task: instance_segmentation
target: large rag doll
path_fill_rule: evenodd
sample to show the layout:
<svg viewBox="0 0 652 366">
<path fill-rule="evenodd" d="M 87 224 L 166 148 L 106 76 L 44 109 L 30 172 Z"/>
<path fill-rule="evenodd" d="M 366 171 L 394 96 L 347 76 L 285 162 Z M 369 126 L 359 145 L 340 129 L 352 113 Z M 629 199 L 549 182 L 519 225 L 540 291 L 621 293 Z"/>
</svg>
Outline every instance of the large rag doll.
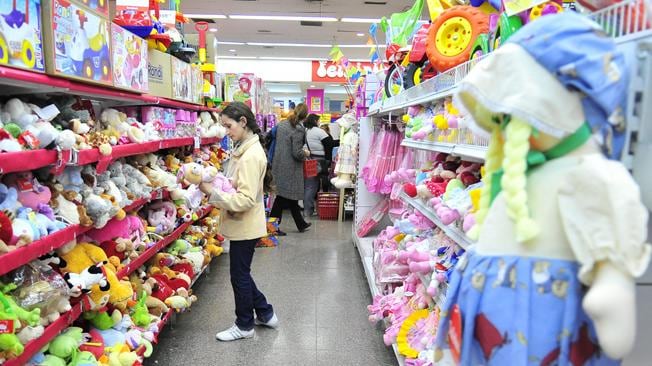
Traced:
<svg viewBox="0 0 652 366">
<path fill-rule="evenodd" d="M 645 243 L 648 214 L 640 201 L 639 188 L 621 163 L 605 158 L 617 156 L 622 145 L 623 120 L 627 75 L 623 56 L 597 25 L 581 15 L 570 12 L 540 18 L 521 29 L 504 45 L 472 69 L 458 88 L 456 99 L 471 117 L 476 129 L 489 133 L 491 138 L 486 161 L 484 181 L 476 225 L 469 234 L 478 242 L 453 272 L 437 336 L 438 350 L 448 349 L 461 365 L 612 365 L 631 351 L 635 337 L 635 277 L 642 275 L 648 266 L 651 247 Z"/>
<path fill-rule="evenodd" d="M 343 132 L 339 149 L 337 161 L 334 171 L 337 176 L 330 181 L 338 189 L 353 187 L 353 178 L 356 174 L 356 170 L 358 149 L 358 133 L 352 128 L 357 122 L 356 118 L 354 113 L 347 113 L 340 118 L 337 122 Z"/>
</svg>

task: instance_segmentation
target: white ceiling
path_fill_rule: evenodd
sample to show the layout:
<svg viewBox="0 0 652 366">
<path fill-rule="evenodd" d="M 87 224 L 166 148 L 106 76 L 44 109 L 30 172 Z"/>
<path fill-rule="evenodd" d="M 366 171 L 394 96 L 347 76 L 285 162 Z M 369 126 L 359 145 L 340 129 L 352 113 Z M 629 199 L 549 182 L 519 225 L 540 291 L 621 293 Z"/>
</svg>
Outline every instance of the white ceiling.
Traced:
<svg viewBox="0 0 652 366">
<path fill-rule="evenodd" d="M 186 14 L 256 15 L 316 16 L 342 18 L 352 17 L 359 18 L 380 18 L 413 6 L 414 0 L 371 0 L 371 2 L 387 3 L 383 5 L 366 5 L 364 0 L 209 0 L 182 0 L 181 9 Z M 370 23 L 323 22 L 321 26 L 303 26 L 297 21 L 215 19 L 216 34 L 219 41 L 238 42 L 287 43 L 322 44 L 330 45 L 335 42 L 341 45 L 366 45 Z M 269 47 L 246 45 L 221 45 L 218 50 L 219 56 L 274 57 L 328 58 L 330 47 L 317 48 L 313 47 Z M 343 53 L 350 59 L 368 59 L 369 48 L 342 48 Z M 196 33 L 191 25 L 186 25 L 186 33 Z M 384 42 L 384 37 L 379 30 L 379 41 Z M 362 37 L 355 34 L 364 33 Z M 423 12 L 427 15 L 427 8 Z"/>
</svg>

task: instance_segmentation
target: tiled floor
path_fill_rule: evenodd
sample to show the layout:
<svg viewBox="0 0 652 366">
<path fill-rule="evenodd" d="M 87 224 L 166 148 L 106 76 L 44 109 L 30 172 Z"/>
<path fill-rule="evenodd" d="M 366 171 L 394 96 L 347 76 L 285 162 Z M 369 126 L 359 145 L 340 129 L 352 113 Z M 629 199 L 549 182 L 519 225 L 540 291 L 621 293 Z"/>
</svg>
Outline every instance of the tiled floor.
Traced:
<svg viewBox="0 0 652 366">
<path fill-rule="evenodd" d="M 165 328 L 152 356 L 145 365 L 212 365 L 334 365 L 338 366 L 355 365 L 397 365 L 391 349 L 383 346 L 381 326 L 375 327 L 368 322 L 366 306 L 372 301 L 357 251 L 351 243 L 351 222 L 315 221 L 310 231 L 298 234 L 289 216 L 282 228 L 289 235 L 282 238 L 280 246 L 274 249 L 257 249 L 253 265 L 253 274 L 258 286 L 274 306 L 282 326 L 277 330 L 257 328 L 255 339 L 224 343 L 215 341 L 215 332 L 230 326 L 234 320 L 234 305 L 230 286 L 227 254 L 217 258 L 212 265 L 212 271 L 198 282 L 195 289 L 199 299 L 190 313 L 180 314 L 172 328 Z"/>
</svg>

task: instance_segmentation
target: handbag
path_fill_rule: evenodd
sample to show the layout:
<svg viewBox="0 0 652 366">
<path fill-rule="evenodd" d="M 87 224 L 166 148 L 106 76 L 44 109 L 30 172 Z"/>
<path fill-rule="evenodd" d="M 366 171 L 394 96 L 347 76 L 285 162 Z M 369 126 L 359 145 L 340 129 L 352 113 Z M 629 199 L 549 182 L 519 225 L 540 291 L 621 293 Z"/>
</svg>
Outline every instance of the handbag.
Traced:
<svg viewBox="0 0 652 366">
<path fill-rule="evenodd" d="M 304 178 L 310 178 L 315 177 L 318 175 L 319 171 L 318 161 L 315 159 L 308 159 L 308 158 L 303 160 L 303 168 Z M 307 140 L 305 134 L 304 135 L 304 141 L 310 152 L 310 148 L 307 142 Z"/>
</svg>

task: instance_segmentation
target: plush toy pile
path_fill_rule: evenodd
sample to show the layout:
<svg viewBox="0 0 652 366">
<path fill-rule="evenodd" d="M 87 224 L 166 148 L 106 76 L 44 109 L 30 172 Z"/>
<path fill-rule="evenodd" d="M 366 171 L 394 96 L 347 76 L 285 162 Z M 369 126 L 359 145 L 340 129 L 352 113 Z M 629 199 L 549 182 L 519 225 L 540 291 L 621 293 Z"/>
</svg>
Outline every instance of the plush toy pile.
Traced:
<svg viewBox="0 0 652 366">
<path fill-rule="evenodd" d="M 464 117 L 453 105 L 451 98 L 447 98 L 431 105 L 417 105 L 409 107 L 406 114 L 402 116 L 402 120 L 405 124 L 405 137 L 419 141 L 425 141 L 456 144 L 464 144 L 486 146 L 488 142 L 483 138 L 474 135 L 468 127 Z"/>
<path fill-rule="evenodd" d="M 431 222 L 417 211 L 413 212 L 406 211 L 400 220 L 383 230 L 373 243 L 374 253 L 373 263 L 376 276 L 375 283 L 380 287 L 381 295 L 374 296 L 374 301 L 368 308 L 370 314 L 369 319 L 373 323 L 384 320 L 387 326 L 384 337 L 385 344 L 389 346 L 396 343 L 400 353 L 406 357 L 406 364 L 417 366 L 435 365 L 431 352 L 421 352 L 433 349 L 439 308 L 442 304 L 450 274 L 464 250 L 448 237 Z"/>
<path fill-rule="evenodd" d="M 127 107 L 119 109 L 107 108 L 96 115 L 91 103 L 72 96 L 59 96 L 46 99 L 34 97 L 23 100 L 16 98 L 9 99 L 4 105 L 0 104 L 0 152 L 15 152 L 24 150 L 43 149 L 84 150 L 96 148 L 104 155 L 110 155 L 113 146 L 134 143 L 139 143 L 177 137 L 194 137 L 198 130 L 201 137 L 225 137 L 226 130 L 217 122 L 217 115 L 206 112 L 198 113 L 184 110 L 155 107 Z"/>
<path fill-rule="evenodd" d="M 150 354 L 164 318 L 172 312 L 188 310 L 196 299 L 190 288 L 193 282 L 204 270 L 214 257 L 222 253 L 222 238 L 219 233 L 219 210 L 206 211 L 207 197 L 197 188 L 200 183 L 209 182 L 222 191 L 233 192 L 230 182 L 218 170 L 226 154 L 219 146 L 207 146 L 189 156 L 184 149 L 168 149 L 164 155 L 145 154 L 115 161 L 100 175 L 92 165 L 66 167 L 62 174 L 56 176 L 47 171 L 22 172 L 4 175 L 0 184 L 0 253 L 5 253 L 46 237 L 71 225 L 79 225 L 86 228 L 77 238 L 43 257 L 0 277 L 0 321 L 12 321 L 12 332 L 0 335 L 0 363 L 21 355 L 27 343 L 41 336 L 48 325 L 80 303 L 84 313 L 77 323 L 52 340 L 44 351 L 34 356 L 31 364 L 135 365 Z M 155 254 L 149 251 L 160 239 L 178 229 L 182 225 L 187 228 L 178 238 Z M 149 256 L 140 268 L 125 267 L 145 255 Z"/>
</svg>

